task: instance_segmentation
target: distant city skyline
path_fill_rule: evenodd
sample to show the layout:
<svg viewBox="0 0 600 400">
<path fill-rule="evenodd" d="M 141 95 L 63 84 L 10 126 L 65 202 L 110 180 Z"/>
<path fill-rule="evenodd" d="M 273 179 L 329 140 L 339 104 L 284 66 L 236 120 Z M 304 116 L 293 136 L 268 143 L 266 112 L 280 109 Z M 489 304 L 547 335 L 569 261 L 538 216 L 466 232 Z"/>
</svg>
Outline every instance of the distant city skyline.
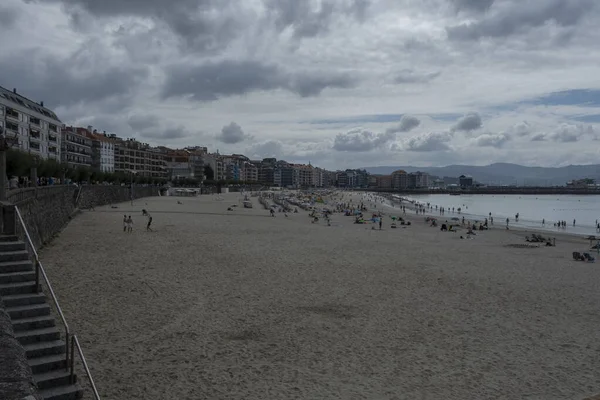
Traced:
<svg viewBox="0 0 600 400">
<path fill-rule="evenodd" d="M 558 166 L 596 163 L 600 158 L 600 86 L 592 79 L 599 74 L 600 56 L 595 50 L 600 34 L 595 27 L 600 20 L 600 5 L 597 1 L 441 0 L 322 0 L 308 3 L 295 0 L 214 1 L 210 0 L 153 1 L 57 0 L 4 0 L 0 6 L 0 85 L 46 105 L 67 125 L 88 126 L 152 144 L 177 148 L 198 145 L 223 153 L 238 153 L 253 158 L 274 157 L 297 163 L 309 163 L 331 170 L 391 165 L 442 166 L 455 164 L 486 165 L 500 161 L 532 166 Z"/>
</svg>

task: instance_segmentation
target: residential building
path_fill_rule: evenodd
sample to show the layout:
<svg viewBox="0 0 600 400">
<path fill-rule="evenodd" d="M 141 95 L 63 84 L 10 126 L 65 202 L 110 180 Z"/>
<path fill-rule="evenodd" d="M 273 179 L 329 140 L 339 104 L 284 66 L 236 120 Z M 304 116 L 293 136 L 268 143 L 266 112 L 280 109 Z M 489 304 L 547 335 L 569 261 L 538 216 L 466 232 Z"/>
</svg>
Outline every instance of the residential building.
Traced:
<svg viewBox="0 0 600 400">
<path fill-rule="evenodd" d="M 392 189 L 392 184 L 393 180 L 392 175 L 382 175 L 377 177 L 377 187 L 380 189 Z"/>
<path fill-rule="evenodd" d="M 171 180 L 186 179 L 194 179 L 194 169 L 190 162 L 190 153 L 186 150 L 173 150 L 165 148 L 160 148 L 163 152 L 165 159 L 166 177 Z"/>
<path fill-rule="evenodd" d="M 398 190 L 406 189 L 408 186 L 408 175 L 406 171 L 402 170 L 398 170 L 396 171 L 395 171 L 391 174 L 392 178 L 392 188 Z"/>
<path fill-rule="evenodd" d="M 167 178 L 166 162 L 163 150 L 151 147 L 146 143 L 142 143 L 134 139 L 128 139 L 124 140 L 118 139 L 115 142 L 115 172 L 130 174 L 132 172 L 141 177 L 161 179 Z"/>
<path fill-rule="evenodd" d="M 114 173 L 115 168 L 114 167 L 115 155 L 114 151 L 116 135 L 114 134 L 107 134 L 106 131 L 99 133 L 90 126 L 88 126 L 86 134 L 92 141 L 92 168 L 103 173 Z"/>
<path fill-rule="evenodd" d="M 37 103 L 19 94 L 15 88 L 11 91 L 0 86 L 0 130 L 10 146 L 37 156 L 43 159 L 49 159 L 61 160 L 61 132 L 63 125 L 54 112 L 44 106 L 43 102 Z"/>
<path fill-rule="evenodd" d="M 459 178 L 459 186 L 462 187 L 466 188 L 474 186 L 473 185 L 473 178 L 470 176 L 461 175 Z"/>
<path fill-rule="evenodd" d="M 423 173 L 423 172 L 418 171 L 413 173 L 408 174 L 408 188 L 425 188 L 429 187 L 429 176 L 427 173 Z"/>
<path fill-rule="evenodd" d="M 67 164 L 69 168 L 77 168 L 81 167 L 90 168 L 92 167 L 92 132 L 85 128 L 68 126 L 62 129 L 61 136 L 61 161 Z"/>
<path fill-rule="evenodd" d="M 253 163 L 249 161 L 245 161 L 243 162 L 242 171 L 242 179 L 240 180 L 247 182 L 258 182 L 259 172 L 259 168 Z"/>
</svg>

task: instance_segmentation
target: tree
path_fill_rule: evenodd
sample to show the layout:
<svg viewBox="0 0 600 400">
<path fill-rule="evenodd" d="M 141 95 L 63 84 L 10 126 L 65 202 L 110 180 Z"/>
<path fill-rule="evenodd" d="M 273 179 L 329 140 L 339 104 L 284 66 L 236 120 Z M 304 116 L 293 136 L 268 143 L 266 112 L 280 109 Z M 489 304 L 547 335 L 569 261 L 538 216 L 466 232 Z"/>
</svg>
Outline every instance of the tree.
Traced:
<svg viewBox="0 0 600 400">
<path fill-rule="evenodd" d="M 206 178 L 206 180 L 211 181 L 213 181 L 215 177 L 214 174 L 214 172 L 211 166 L 210 165 L 206 165 L 205 167 L 204 165 L 204 174 Z"/>
</svg>

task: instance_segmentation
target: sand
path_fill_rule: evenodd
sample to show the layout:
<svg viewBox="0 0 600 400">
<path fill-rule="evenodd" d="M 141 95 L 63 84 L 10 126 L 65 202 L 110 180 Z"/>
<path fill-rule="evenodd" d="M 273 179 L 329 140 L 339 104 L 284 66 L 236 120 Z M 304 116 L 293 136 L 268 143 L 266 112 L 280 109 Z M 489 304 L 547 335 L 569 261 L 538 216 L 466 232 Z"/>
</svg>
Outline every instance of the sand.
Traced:
<svg viewBox="0 0 600 400">
<path fill-rule="evenodd" d="M 103 207 L 80 215 L 40 254 L 71 326 L 78 334 L 103 399 L 579 399 L 600 392 L 600 265 L 572 262 L 570 252 L 587 248 L 584 240 L 559 238 L 557 248 L 518 249 L 505 246 L 523 242 L 524 232 L 496 229 L 470 240 L 426 226 L 422 217 L 407 213 L 414 225 L 405 229 L 391 229 L 387 220 L 382 231 L 372 230 L 370 225 L 355 225 L 352 218 L 334 214 L 331 225 L 311 224 L 306 212 L 271 218 L 254 197 L 254 209 L 243 209 L 238 194 L 226 194 L 222 202 L 211 196 L 188 198 L 160 197 L 120 204 L 118 209 Z M 155 233 L 143 231 L 142 207 L 153 213 Z M 121 231 L 124 213 L 133 215 L 136 229 L 130 235 Z M 231 212 L 225 210 L 232 203 L 241 205 Z"/>
</svg>

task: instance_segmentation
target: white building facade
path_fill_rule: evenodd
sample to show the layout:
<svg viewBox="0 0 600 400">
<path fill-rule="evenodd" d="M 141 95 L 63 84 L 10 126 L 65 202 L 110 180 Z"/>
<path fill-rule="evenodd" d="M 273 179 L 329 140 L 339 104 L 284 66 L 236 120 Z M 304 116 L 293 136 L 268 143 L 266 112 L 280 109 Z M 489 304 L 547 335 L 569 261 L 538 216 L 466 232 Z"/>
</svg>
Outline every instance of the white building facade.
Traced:
<svg viewBox="0 0 600 400">
<path fill-rule="evenodd" d="M 63 125 L 54 112 L 43 106 L 43 102 L 37 103 L 17 93 L 16 88 L 11 91 L 0 86 L 0 127 L 8 143 L 12 147 L 39 157 L 43 159 L 50 159 L 61 160 L 61 130 Z"/>
</svg>

